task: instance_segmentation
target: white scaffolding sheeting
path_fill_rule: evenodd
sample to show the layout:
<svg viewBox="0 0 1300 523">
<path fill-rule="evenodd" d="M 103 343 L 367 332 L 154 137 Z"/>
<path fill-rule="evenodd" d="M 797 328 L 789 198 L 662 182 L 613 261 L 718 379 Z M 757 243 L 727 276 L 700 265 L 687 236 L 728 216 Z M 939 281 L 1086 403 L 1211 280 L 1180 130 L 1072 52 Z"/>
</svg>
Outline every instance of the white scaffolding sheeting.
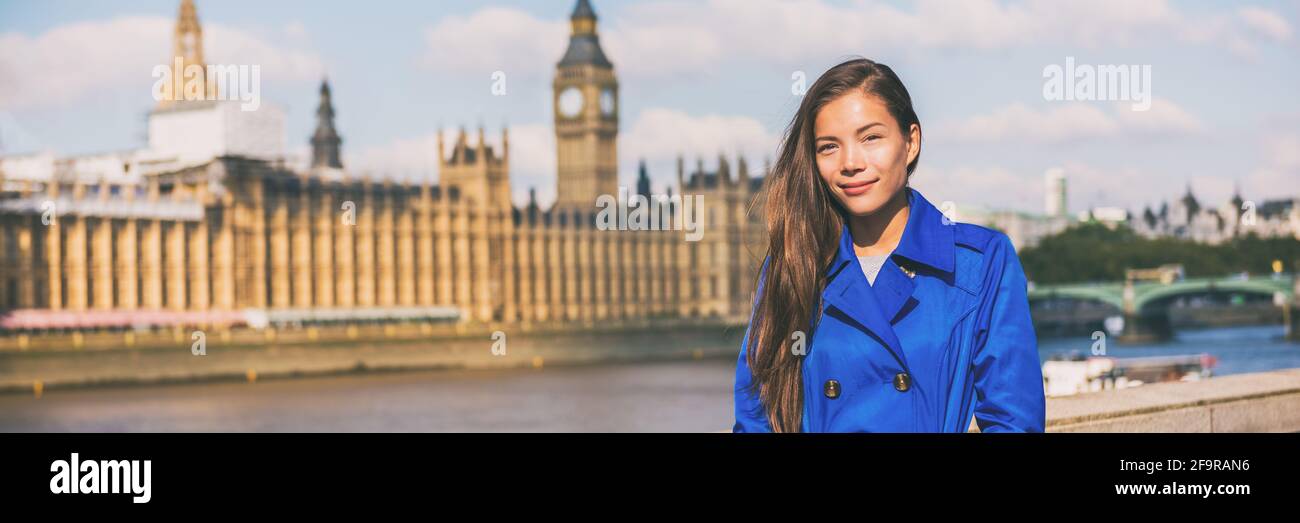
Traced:
<svg viewBox="0 0 1300 523">
<path fill-rule="evenodd" d="M 264 317 L 260 318 L 249 314 L 250 310 L 245 312 L 250 325 L 256 326 L 263 322 L 275 325 L 298 323 L 328 323 L 362 321 L 428 321 L 432 320 L 451 321 L 461 319 L 461 309 L 454 307 L 390 307 L 272 309 L 264 311 Z"/>
<path fill-rule="evenodd" d="M 55 216 L 75 216 L 125 219 L 129 218 L 186 221 L 198 221 L 203 218 L 204 208 L 200 202 L 193 200 L 179 200 L 163 199 L 152 201 L 142 199 L 130 200 L 119 198 L 100 199 L 96 198 L 74 200 L 70 198 L 61 197 L 54 200 L 37 196 L 30 196 L 24 198 L 0 201 L 0 214 L 41 214 L 47 211 L 48 202 L 54 202 L 53 210 Z"/>
</svg>

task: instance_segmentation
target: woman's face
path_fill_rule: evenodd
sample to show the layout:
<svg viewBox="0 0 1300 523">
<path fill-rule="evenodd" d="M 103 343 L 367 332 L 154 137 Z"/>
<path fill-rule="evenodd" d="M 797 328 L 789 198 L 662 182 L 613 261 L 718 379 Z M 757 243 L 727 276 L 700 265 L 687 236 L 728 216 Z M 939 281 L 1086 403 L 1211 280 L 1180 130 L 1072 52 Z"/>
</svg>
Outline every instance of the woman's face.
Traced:
<svg viewBox="0 0 1300 523">
<path fill-rule="evenodd" d="M 908 165 L 919 153 L 920 127 L 915 124 L 905 136 L 882 100 L 857 89 L 836 99 L 824 106 L 816 116 L 814 124 L 814 151 L 820 175 L 836 198 L 851 216 L 865 216 L 877 212 L 906 186 Z"/>
</svg>

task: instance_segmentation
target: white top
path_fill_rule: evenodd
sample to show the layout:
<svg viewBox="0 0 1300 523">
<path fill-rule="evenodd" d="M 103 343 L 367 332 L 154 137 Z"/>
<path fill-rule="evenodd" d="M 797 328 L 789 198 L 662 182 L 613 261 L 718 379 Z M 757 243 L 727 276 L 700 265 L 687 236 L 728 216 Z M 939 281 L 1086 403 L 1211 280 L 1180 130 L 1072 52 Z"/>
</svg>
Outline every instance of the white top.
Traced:
<svg viewBox="0 0 1300 523">
<path fill-rule="evenodd" d="M 890 255 L 886 254 L 871 256 L 859 256 L 858 259 L 862 268 L 863 272 L 870 284 L 874 285 L 874 280 Z"/>
</svg>

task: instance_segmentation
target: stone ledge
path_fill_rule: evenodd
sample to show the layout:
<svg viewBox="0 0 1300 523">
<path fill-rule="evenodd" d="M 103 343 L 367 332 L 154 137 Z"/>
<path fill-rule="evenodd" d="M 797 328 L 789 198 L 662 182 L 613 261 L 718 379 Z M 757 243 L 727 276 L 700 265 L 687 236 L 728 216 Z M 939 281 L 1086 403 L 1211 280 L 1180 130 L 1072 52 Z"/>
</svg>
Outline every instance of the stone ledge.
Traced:
<svg viewBox="0 0 1300 523">
<path fill-rule="evenodd" d="M 1276 371 L 1218 377 L 1195 382 L 1163 383 L 1056 398 L 1047 399 L 1047 432 L 1300 432 L 1300 368 Z"/>
</svg>

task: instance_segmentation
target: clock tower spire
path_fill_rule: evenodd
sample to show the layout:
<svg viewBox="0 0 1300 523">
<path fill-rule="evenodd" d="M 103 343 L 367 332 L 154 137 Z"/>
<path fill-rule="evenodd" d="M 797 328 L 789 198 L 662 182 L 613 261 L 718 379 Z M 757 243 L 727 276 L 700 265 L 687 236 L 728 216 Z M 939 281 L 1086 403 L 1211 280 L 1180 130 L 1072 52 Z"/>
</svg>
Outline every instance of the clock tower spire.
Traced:
<svg viewBox="0 0 1300 523">
<path fill-rule="evenodd" d="M 617 172 L 618 96 L 618 83 L 613 66 L 601 48 L 596 29 L 597 15 L 588 0 L 578 0 L 571 17 L 571 35 L 568 48 L 558 64 L 553 84 L 554 96 L 555 128 L 557 143 L 557 208 L 594 210 L 596 198 L 603 194 L 616 195 L 618 188 Z"/>
<path fill-rule="evenodd" d="M 207 64 L 204 57 L 202 29 L 193 0 L 182 0 L 173 36 L 173 61 L 167 65 L 172 69 L 170 81 L 162 83 L 162 98 L 159 102 L 158 109 L 165 109 L 171 107 L 184 100 L 200 100 L 216 98 L 217 93 L 216 86 L 207 83 Z M 177 93 L 176 88 L 180 87 L 181 91 Z M 196 71 L 195 75 L 186 75 Z"/>
</svg>

